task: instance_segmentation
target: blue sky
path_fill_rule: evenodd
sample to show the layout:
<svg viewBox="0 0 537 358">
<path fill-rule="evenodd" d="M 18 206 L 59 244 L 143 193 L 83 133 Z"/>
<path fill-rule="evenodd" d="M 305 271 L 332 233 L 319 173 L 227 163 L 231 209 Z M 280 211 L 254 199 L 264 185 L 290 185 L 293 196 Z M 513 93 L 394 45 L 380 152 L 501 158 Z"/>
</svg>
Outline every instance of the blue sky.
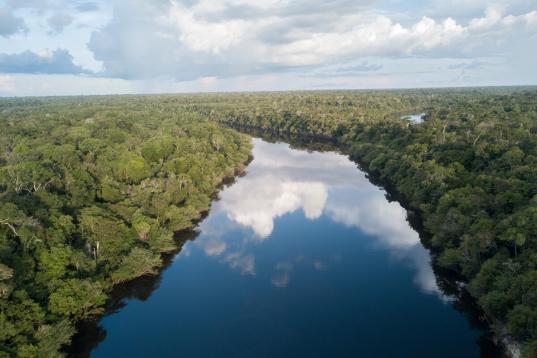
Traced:
<svg viewBox="0 0 537 358">
<path fill-rule="evenodd" d="M 452 0 L 409 1 L 395 0 L 138 0 L 0 0 L 0 96 L 227 91 L 362 88 L 385 88 L 537 84 L 537 2 L 533 0 Z"/>
</svg>

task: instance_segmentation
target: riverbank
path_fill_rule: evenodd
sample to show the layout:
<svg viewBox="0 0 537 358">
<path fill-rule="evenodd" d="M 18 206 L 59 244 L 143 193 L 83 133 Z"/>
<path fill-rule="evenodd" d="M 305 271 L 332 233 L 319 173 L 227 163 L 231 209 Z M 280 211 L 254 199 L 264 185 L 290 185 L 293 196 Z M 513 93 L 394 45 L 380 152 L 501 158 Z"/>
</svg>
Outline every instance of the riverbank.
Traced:
<svg viewBox="0 0 537 358">
<path fill-rule="evenodd" d="M 442 251 L 431 245 L 432 234 L 425 228 L 423 218 L 423 211 L 411 203 L 407 195 L 397 188 L 397 183 L 393 182 L 390 177 L 380 175 L 369 168 L 371 160 L 367 161 L 353 149 L 356 143 L 345 142 L 342 137 L 315 136 L 293 137 L 288 134 L 279 135 L 277 131 L 271 130 L 266 131 L 262 127 L 252 126 L 229 126 L 244 133 L 251 135 L 264 137 L 269 140 L 290 142 L 293 147 L 310 150 L 337 151 L 350 157 L 358 166 L 362 170 L 368 173 L 368 177 L 371 182 L 385 190 L 389 199 L 396 201 L 402 205 L 408 213 L 408 219 L 413 228 L 419 233 L 422 244 L 431 252 L 435 266 Z M 505 324 L 498 324 L 502 329 L 490 327 L 493 317 L 487 319 L 477 318 L 489 326 L 489 330 L 492 335 L 490 339 L 501 344 L 506 355 L 511 358 L 520 358 L 522 345 L 511 337 L 505 328 Z M 464 292 L 457 295 L 471 297 L 465 286 L 458 283 L 465 279 L 460 273 L 442 268 L 438 268 L 453 282 L 452 286 Z M 479 312 L 473 314 L 477 317 L 486 315 L 479 307 Z M 479 306 L 473 297 L 476 309 Z M 228 121 L 222 124 L 227 125 Z"/>
<path fill-rule="evenodd" d="M 166 111 L 153 110 L 152 98 L 114 97 L 12 99 L 0 101 L 0 125 L 3 135 L 0 163 L 0 216 L 3 223 L 0 228 L 0 296 L 1 324 L 10 334 L 0 336 L 0 355 L 17 356 L 57 356 L 75 333 L 75 322 L 100 316 L 113 285 L 141 276 L 155 274 L 163 264 L 162 254 L 178 249 L 173 233 L 193 228 L 195 223 L 209 207 L 219 184 L 243 170 L 251 151 L 250 138 L 230 129 L 225 129 L 184 110 L 182 104 L 168 103 Z"/>
<path fill-rule="evenodd" d="M 322 152 L 292 148 L 284 143 L 271 143 L 254 138 L 254 159 L 243 176 L 232 185 L 225 187 L 211 207 L 209 214 L 198 226 L 196 239 L 185 243 L 155 284 L 137 287 L 133 281 L 122 308 L 98 322 L 104 339 L 91 353 L 95 358 L 113 356 L 120 352 L 130 356 L 279 356 L 325 357 L 330 355 L 385 356 L 426 352 L 437 357 L 478 356 L 480 351 L 490 353 L 481 326 L 467 320 L 467 312 L 448 304 L 455 297 L 436 286 L 427 251 L 420 244 L 418 234 L 408 225 L 405 212 L 398 203 L 386 199 L 385 192 L 370 182 L 348 157 L 331 151 Z M 140 330 L 137 322 L 144 322 L 144 329 Z M 380 351 L 377 342 L 384 342 Z"/>
<path fill-rule="evenodd" d="M 155 267 L 155 271 L 151 274 L 146 274 L 134 277 L 129 280 L 112 285 L 108 294 L 108 299 L 104 306 L 104 310 L 101 315 L 92 317 L 88 320 L 84 320 L 77 322 L 77 333 L 73 338 L 72 344 L 65 350 L 69 357 L 76 358 L 85 358 L 89 357 L 92 350 L 103 340 L 106 335 L 99 325 L 100 320 L 105 316 L 119 311 L 125 306 L 123 301 L 127 298 L 136 298 L 142 301 L 146 301 L 158 287 L 162 273 L 173 263 L 173 259 L 180 253 L 184 244 L 189 241 L 195 240 L 198 234 L 197 230 L 199 223 L 203 221 L 207 216 L 215 200 L 218 200 L 218 194 L 223 189 L 233 184 L 238 177 L 244 175 L 246 168 L 253 158 L 250 154 L 246 160 L 238 165 L 233 174 L 222 178 L 211 196 L 211 205 L 205 210 L 199 212 L 199 216 L 192 221 L 192 228 L 180 231 L 174 233 L 174 238 L 176 245 L 175 249 L 161 253 L 161 266 Z"/>
<path fill-rule="evenodd" d="M 502 322 L 507 336 L 493 326 L 498 342 L 521 342 L 522 354 L 531 357 L 537 355 L 537 337 L 534 329 L 537 305 L 526 298 L 535 296 L 537 274 L 534 263 L 537 214 L 537 182 L 535 178 L 537 138 L 537 113 L 535 106 L 535 87 L 504 90 L 499 89 L 378 91 L 309 94 L 305 93 L 248 96 L 248 100 L 256 105 L 254 110 L 241 102 L 241 94 L 233 96 L 236 105 L 233 109 L 206 101 L 205 113 L 210 107 L 211 119 L 238 128 L 258 128 L 286 138 L 292 136 L 309 139 L 321 135 L 346 148 L 353 158 L 358 159 L 368 174 L 390 184 L 392 193 L 399 193 L 405 206 L 418 213 L 426 236 L 425 243 L 434 253 L 437 264 L 466 282 L 465 288 L 472 295 L 489 322 Z M 426 119 L 418 125 L 413 125 L 393 113 L 426 113 Z"/>
</svg>

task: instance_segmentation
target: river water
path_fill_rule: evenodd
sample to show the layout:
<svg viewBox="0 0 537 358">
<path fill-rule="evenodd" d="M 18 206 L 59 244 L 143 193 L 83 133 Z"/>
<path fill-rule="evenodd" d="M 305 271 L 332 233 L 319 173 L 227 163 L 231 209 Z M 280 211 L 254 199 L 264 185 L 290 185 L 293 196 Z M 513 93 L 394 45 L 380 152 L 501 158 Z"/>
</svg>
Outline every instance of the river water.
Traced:
<svg viewBox="0 0 537 358">
<path fill-rule="evenodd" d="M 131 292 L 122 298 L 120 308 L 105 316 L 90 333 L 82 331 L 77 340 L 81 356 L 91 351 L 91 357 L 475 357 L 492 354 L 482 329 L 474 323 L 459 296 L 440 288 L 431 266 L 429 253 L 420 244 L 418 233 L 407 222 L 406 211 L 396 202 L 389 202 L 384 191 L 370 183 L 364 173 L 345 156 L 332 152 L 313 152 L 291 149 L 289 145 L 254 139 L 253 159 L 243 176 L 222 190 L 206 218 L 200 223 L 197 238 L 186 242 L 163 274 L 141 288 L 142 293 Z M 95 336 L 90 345 L 83 336 Z"/>
</svg>

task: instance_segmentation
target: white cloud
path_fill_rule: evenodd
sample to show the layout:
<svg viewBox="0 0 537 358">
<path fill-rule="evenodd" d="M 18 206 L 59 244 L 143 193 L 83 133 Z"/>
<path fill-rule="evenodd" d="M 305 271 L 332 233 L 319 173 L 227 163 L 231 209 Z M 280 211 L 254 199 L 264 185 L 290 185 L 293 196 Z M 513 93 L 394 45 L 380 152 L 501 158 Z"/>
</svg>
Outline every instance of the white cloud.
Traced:
<svg viewBox="0 0 537 358">
<path fill-rule="evenodd" d="M 362 230 L 367 233 L 376 237 L 385 244 L 395 248 L 407 248 L 419 244 L 419 236 L 408 224 L 406 220 L 406 211 L 396 202 L 387 202 L 385 198 L 381 196 L 373 196 L 369 197 L 365 196 L 353 195 L 343 202 L 340 200 L 333 204 L 329 201 L 327 208 L 327 213 L 332 219 L 345 225 L 355 227 Z M 357 201 L 361 205 L 356 205 Z"/>
<path fill-rule="evenodd" d="M 203 242 L 204 250 L 205 254 L 209 256 L 217 256 L 222 254 L 226 249 L 227 245 L 223 242 L 219 240 L 211 239 Z"/>
<path fill-rule="evenodd" d="M 449 2 L 434 0 L 419 3 L 378 0 L 264 0 L 260 1 L 232 0 L 115 0 L 111 1 L 23 0 L 7 0 L 4 7 L 0 7 L 0 48 L 6 53 L 38 52 L 44 48 L 65 48 L 71 53 L 76 64 L 107 77 L 127 80 L 127 84 L 117 81 L 112 88 L 107 81 L 99 80 L 101 93 L 136 93 L 202 91 L 411 87 L 478 85 L 528 84 L 537 82 L 537 74 L 530 59 L 537 56 L 537 4 L 532 0 L 456 0 Z M 437 63 L 457 59 L 459 63 L 477 60 L 491 57 L 496 66 L 467 68 L 463 74 L 437 70 L 410 76 L 408 67 L 432 68 Z M 51 94 L 84 94 L 95 93 L 85 86 L 89 81 L 79 76 L 68 87 L 54 86 L 58 81 L 46 82 Z M 16 86 L 14 94 L 41 94 Z M 34 76 L 35 81 L 45 81 L 44 77 Z M 70 31 L 62 31 L 68 25 Z"/>
<path fill-rule="evenodd" d="M 14 15 L 10 9 L 4 7 L 0 7 L 0 36 L 6 37 L 6 38 L 17 33 L 24 32 L 27 30 L 26 26 L 23 19 L 19 17 Z"/>
<path fill-rule="evenodd" d="M 48 24 L 49 25 L 51 30 L 51 34 L 57 34 L 61 33 L 64 29 L 65 28 L 73 23 L 74 19 L 74 17 L 67 13 L 64 13 L 60 12 L 53 15 L 47 20 Z"/>
<path fill-rule="evenodd" d="M 166 23 L 175 28 L 176 32 L 169 35 L 172 39 L 174 34 L 178 36 L 175 39 L 179 42 L 183 43 L 190 49 L 194 51 L 201 51 L 210 52 L 216 55 L 222 51 L 237 45 L 244 40 L 248 29 L 249 22 L 242 20 L 237 20 L 217 22 L 209 22 L 196 19 L 194 12 L 185 8 L 174 1 L 169 12 L 165 17 Z"/>
<path fill-rule="evenodd" d="M 472 18 L 466 26 L 451 17 L 440 20 L 425 16 L 405 26 L 386 13 L 369 10 L 358 10 L 337 16 L 309 12 L 299 13 L 290 12 L 291 2 L 270 1 L 248 4 L 237 1 L 212 1 L 204 0 L 189 6 L 173 0 L 170 6 L 142 4 L 135 6 L 120 3 L 111 23 L 103 29 L 93 34 L 90 45 L 97 58 L 103 61 L 105 70 L 109 75 L 130 78 L 139 78 L 170 75 L 178 79 L 190 79 L 207 76 L 221 77 L 303 69 L 309 66 L 325 65 L 367 56 L 380 57 L 436 56 L 447 51 L 453 55 L 466 56 L 490 50 L 490 46 L 513 32 L 531 33 L 535 19 L 534 11 L 518 15 L 504 15 L 500 7 L 489 7 L 483 16 Z M 247 5 L 250 11 L 259 15 L 248 17 L 232 17 L 225 11 Z M 158 66 L 148 60 L 148 54 L 160 53 Z M 147 46 L 137 46 L 140 41 Z"/>
<path fill-rule="evenodd" d="M 249 254 L 243 254 L 239 252 L 235 252 L 233 253 L 227 254 L 224 260 L 226 262 L 229 264 L 231 268 L 238 270 L 241 274 L 255 276 L 255 259 L 253 255 Z"/>
<path fill-rule="evenodd" d="M 285 178 L 269 175 L 264 177 L 251 178 L 245 178 L 240 185 L 233 186 L 222 194 L 223 200 L 220 209 L 226 212 L 229 218 L 234 221 L 250 228 L 262 239 L 266 238 L 272 233 L 275 219 L 302 208 L 306 217 L 311 220 L 318 218 L 321 214 L 327 198 L 327 187 L 321 183 L 315 182 L 300 181 L 292 182 Z"/>
<path fill-rule="evenodd" d="M 348 178 L 353 178 L 353 186 L 368 185 L 367 179 L 363 176 L 356 176 L 356 166 L 346 158 L 334 153 L 309 153 L 305 151 L 290 151 L 287 145 L 271 146 L 256 139 L 253 154 L 254 160 L 249 167 L 249 174 L 245 177 L 240 179 L 240 185 L 234 185 L 221 192 L 221 201 L 217 202 L 213 210 L 224 213 L 233 221 L 249 228 L 261 239 L 268 237 L 273 231 L 275 219 L 301 209 L 307 219 L 312 220 L 319 218 L 322 214 L 327 202 L 329 187 L 348 185 Z"/>
<path fill-rule="evenodd" d="M 537 30 L 537 11 L 533 11 L 528 13 L 527 13 L 520 17 L 518 17 L 523 19 L 527 27 L 533 30 Z M 517 18 L 510 15 L 505 18 L 510 20 L 513 19 L 516 21 Z"/>
<path fill-rule="evenodd" d="M 210 216 L 200 224 L 201 235 L 192 243 L 205 253 L 245 275 L 255 275 L 256 267 L 254 254 L 256 246 L 265 244 L 272 233 L 277 218 L 302 209 L 305 217 L 312 221 L 323 217 L 365 233 L 365 238 L 388 252 L 395 260 L 407 262 L 415 270 L 414 281 L 424 292 L 437 295 L 443 300 L 447 300 L 437 286 L 428 252 L 421 246 L 418 234 L 409 225 L 406 219 L 406 211 L 396 202 L 390 202 L 386 200 L 384 191 L 373 187 L 362 172 L 345 156 L 334 153 L 309 152 L 301 150 L 291 150 L 287 144 L 270 144 L 254 138 L 254 158 L 247 170 L 247 175 L 238 179 L 235 184 L 224 189 L 211 209 Z M 272 285 L 279 288 L 287 287 L 291 281 L 293 270 L 301 265 L 312 270 L 325 271 L 331 264 L 336 265 L 341 261 L 341 255 L 327 253 L 325 257 L 306 257 L 299 255 L 293 258 L 276 261 L 269 277 Z M 352 239 L 364 239 L 360 235 Z"/>
</svg>

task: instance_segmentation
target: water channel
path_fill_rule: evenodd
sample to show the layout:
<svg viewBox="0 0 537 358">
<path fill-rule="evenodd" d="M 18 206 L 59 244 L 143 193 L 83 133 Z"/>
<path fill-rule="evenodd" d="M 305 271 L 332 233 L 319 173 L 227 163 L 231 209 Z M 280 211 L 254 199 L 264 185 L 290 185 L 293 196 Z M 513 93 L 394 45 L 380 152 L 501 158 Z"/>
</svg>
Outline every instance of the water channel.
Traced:
<svg viewBox="0 0 537 358">
<path fill-rule="evenodd" d="M 428 251 L 421 245 L 418 233 L 408 224 L 406 212 L 398 202 L 387 200 L 385 191 L 371 183 L 363 172 L 345 156 L 334 152 L 315 152 L 293 149 L 287 144 L 254 139 L 253 159 L 243 176 L 221 190 L 208 215 L 199 225 L 197 236 L 186 242 L 159 277 L 136 281 L 119 300 L 119 306 L 76 339 L 80 355 L 91 353 L 91 357 L 477 357 L 491 354 L 487 337 L 458 296 L 439 286 L 439 281 L 432 268 Z"/>
</svg>

